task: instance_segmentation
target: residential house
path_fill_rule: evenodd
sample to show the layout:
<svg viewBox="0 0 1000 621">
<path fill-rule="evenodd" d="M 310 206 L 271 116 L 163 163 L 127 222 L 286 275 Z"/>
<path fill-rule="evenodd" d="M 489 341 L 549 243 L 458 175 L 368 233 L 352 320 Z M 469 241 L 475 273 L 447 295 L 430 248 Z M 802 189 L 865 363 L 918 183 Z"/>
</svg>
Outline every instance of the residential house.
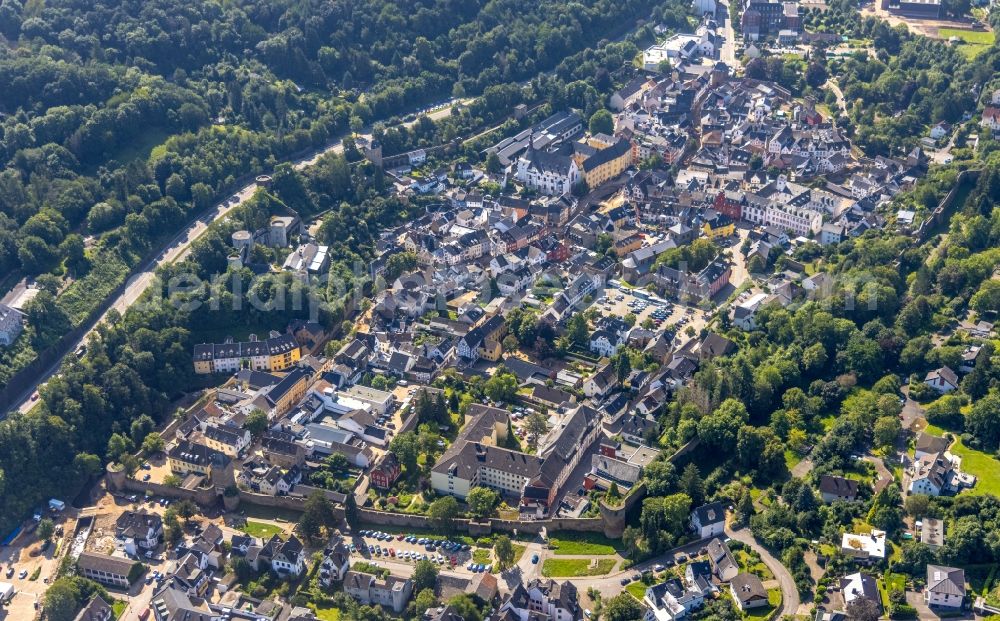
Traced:
<svg viewBox="0 0 1000 621">
<path fill-rule="evenodd" d="M 690 521 L 692 530 L 698 535 L 699 539 L 706 539 L 724 534 L 724 530 L 726 517 L 726 507 L 720 502 L 714 502 L 696 508 L 692 512 Z"/>
<path fill-rule="evenodd" d="M 619 385 L 617 373 L 609 363 L 598 369 L 595 373 L 585 380 L 584 385 L 584 393 L 588 398 L 595 399 L 600 399 L 606 396 L 615 388 Z"/>
<path fill-rule="evenodd" d="M 964 349 L 958 371 L 962 373 L 970 373 L 975 369 L 977 365 L 982 363 L 987 356 L 987 351 L 980 345 L 969 345 Z"/>
<path fill-rule="evenodd" d="M 844 533 L 840 549 L 843 554 L 862 564 L 871 564 L 879 562 L 885 559 L 886 547 L 886 535 L 885 531 L 874 529 L 869 533 L 862 534 Z"/>
<path fill-rule="evenodd" d="M 756 313 L 764 304 L 770 295 L 764 292 L 755 294 L 735 307 L 733 311 L 733 325 L 745 331 L 752 331 L 756 329 Z"/>
<path fill-rule="evenodd" d="M 928 564 L 926 584 L 923 594 L 924 602 L 930 606 L 937 607 L 958 609 L 962 606 L 966 592 L 966 585 L 964 570 L 951 567 Z"/>
<path fill-rule="evenodd" d="M 583 619 L 577 587 L 569 581 L 559 582 L 549 579 L 533 579 L 524 586 L 524 590 L 527 596 L 527 607 L 529 611 L 546 615 L 552 621 L 579 621 Z M 537 616 L 529 613 L 528 617 Z"/>
<path fill-rule="evenodd" d="M 236 457 L 249 447 L 251 440 L 250 431 L 231 425 L 207 424 L 202 433 L 203 441 L 208 447 L 223 453 L 231 457 Z"/>
<path fill-rule="evenodd" d="M 23 330 L 24 320 L 24 313 L 5 304 L 0 304 L 0 345 L 5 346 L 9 346 L 13 344 Z"/>
<path fill-rule="evenodd" d="M 768 594 L 761 581 L 757 576 L 752 574 L 742 573 L 733 578 L 730 582 L 730 592 L 739 609 L 745 611 L 756 608 L 763 607 L 768 605 Z"/>
<path fill-rule="evenodd" d="M 932 435 L 924 432 L 918 434 L 915 444 L 915 459 L 919 460 L 924 457 L 930 455 L 935 455 L 947 451 L 951 443 L 947 438 Z"/>
<path fill-rule="evenodd" d="M 202 563 L 199 557 L 192 553 L 187 553 L 178 559 L 174 570 L 169 577 L 170 582 L 173 587 L 189 595 L 199 597 L 204 596 L 210 584 L 210 573 Z"/>
<path fill-rule="evenodd" d="M 373 486 L 380 489 L 390 489 L 402 472 L 402 467 L 397 457 L 392 451 L 388 451 L 376 467 L 372 469 L 369 476 Z"/>
<path fill-rule="evenodd" d="M 287 370 L 296 364 L 301 359 L 301 348 L 293 335 L 271 332 L 271 337 L 263 341 L 257 340 L 254 334 L 248 342 L 236 343 L 230 340 L 221 344 L 196 344 L 193 349 L 193 360 L 195 372 L 200 374 L 215 373 L 233 373 L 245 367 L 255 370 L 275 372 Z"/>
<path fill-rule="evenodd" d="M 624 344 L 622 335 L 611 330 L 601 329 L 597 329 L 591 335 L 589 348 L 591 352 L 603 357 L 610 357 L 615 355 L 620 347 Z"/>
<path fill-rule="evenodd" d="M 115 522 L 115 536 L 117 541 L 122 543 L 126 553 L 132 556 L 137 556 L 145 552 L 157 549 L 162 541 L 163 535 L 163 523 L 160 515 L 141 510 L 123 512 Z"/>
<path fill-rule="evenodd" d="M 503 318 L 500 314 L 495 314 L 484 321 L 465 334 L 459 341 L 456 347 L 456 352 L 458 356 L 468 361 L 474 362 L 480 358 L 495 362 L 500 359 L 502 352 L 502 347 L 501 343 L 505 335 L 506 325 Z"/>
<path fill-rule="evenodd" d="M 333 583 L 343 581 L 350 568 L 350 550 L 343 541 L 339 541 L 335 544 L 324 549 L 324 556 L 319 571 L 319 576 L 320 584 L 326 588 L 330 588 Z"/>
<path fill-rule="evenodd" d="M 875 577 L 861 571 L 856 573 L 845 576 L 840 579 L 840 587 L 843 597 L 845 605 L 849 605 L 858 600 L 868 600 L 874 603 L 881 611 L 881 599 Z"/>
<path fill-rule="evenodd" d="M 940 394 L 946 394 L 955 390 L 959 387 L 959 379 L 956 373 L 946 365 L 928 372 L 923 382 Z"/>
<path fill-rule="evenodd" d="M 271 539 L 264 545 L 254 559 L 254 567 L 258 572 L 268 567 L 280 576 L 300 576 L 305 569 L 305 553 L 304 546 L 298 538 L 293 535 L 287 540 L 283 540 L 277 535 L 272 535 Z"/>
<path fill-rule="evenodd" d="M 631 106 L 642 98 L 643 94 L 651 88 L 655 83 L 645 76 L 641 75 L 632 79 L 623 87 L 612 94 L 609 101 L 609 106 L 613 111 L 620 112 Z"/>
<path fill-rule="evenodd" d="M 972 487 L 975 483 L 975 477 L 961 472 L 957 467 L 951 456 L 947 453 L 935 453 L 924 455 L 916 460 L 906 469 L 907 491 L 911 494 L 924 494 L 934 496 L 938 496 L 944 493 L 956 493 L 966 487 Z"/>
<path fill-rule="evenodd" d="M 1000 131 L 1000 107 L 994 106 L 988 106 L 983 109 L 981 124 L 982 126 L 989 129 L 994 132 Z"/>
<path fill-rule="evenodd" d="M 378 578 L 374 575 L 350 570 L 343 577 L 343 588 L 346 593 L 361 603 L 367 605 L 380 605 L 388 607 L 398 614 L 404 610 L 413 590 L 413 582 L 409 579 L 390 575 L 383 579 Z"/>
<path fill-rule="evenodd" d="M 722 582 L 728 582 L 734 579 L 739 572 L 739 566 L 729 548 L 727 544 L 716 537 L 707 546 L 709 560 L 714 574 Z"/>
<path fill-rule="evenodd" d="M 684 618 L 692 611 L 702 607 L 707 593 L 698 583 L 683 583 L 677 578 L 672 578 L 662 583 L 647 587 L 642 600 L 647 610 L 643 621 L 674 621 Z"/>
<path fill-rule="evenodd" d="M 632 488 L 641 476 L 642 467 L 601 453 L 591 454 L 591 470 L 584 479 L 584 489 L 610 489 L 612 482 L 620 488 L 627 490 Z"/>
<path fill-rule="evenodd" d="M 655 444 L 655 439 L 659 437 L 659 424 L 654 418 L 647 416 L 641 416 L 633 414 L 624 418 L 619 432 L 623 440 L 630 443 L 640 445 L 650 445 L 649 438 L 654 438 L 653 444 Z"/>
<path fill-rule="evenodd" d="M 822 475 L 820 478 L 819 488 L 820 494 L 824 502 L 829 503 L 837 501 L 845 501 L 852 502 L 857 499 L 858 489 L 858 482 L 856 481 L 833 475 Z"/>
<path fill-rule="evenodd" d="M 116 618 L 113 608 L 99 595 L 95 594 L 90 600 L 76 616 L 73 621 L 112 621 Z"/>
<path fill-rule="evenodd" d="M 209 475 L 213 465 L 224 465 L 229 463 L 229 457 L 224 453 L 201 444 L 195 444 L 185 440 L 178 443 L 167 452 L 167 462 L 172 473 L 179 474 L 186 474 L 195 473 L 205 475 Z"/>
</svg>

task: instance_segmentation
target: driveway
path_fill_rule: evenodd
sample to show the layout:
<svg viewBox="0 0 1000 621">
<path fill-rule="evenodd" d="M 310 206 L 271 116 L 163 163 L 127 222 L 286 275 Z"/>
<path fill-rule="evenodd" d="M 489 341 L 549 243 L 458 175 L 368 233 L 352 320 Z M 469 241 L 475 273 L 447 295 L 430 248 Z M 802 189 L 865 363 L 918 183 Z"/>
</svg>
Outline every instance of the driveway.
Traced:
<svg viewBox="0 0 1000 621">
<path fill-rule="evenodd" d="M 904 429 L 910 430 L 916 432 L 914 428 L 914 423 L 925 417 L 925 412 L 923 408 L 920 404 L 909 397 L 908 392 L 909 386 L 903 386 L 902 391 L 906 397 L 901 414 L 901 424 Z"/>
<path fill-rule="evenodd" d="M 909 605 L 916 609 L 917 613 L 917 618 L 921 620 L 934 620 L 942 618 L 939 614 L 932 609 L 924 602 L 922 593 L 909 590 L 906 593 L 906 600 Z M 971 612 L 966 611 L 961 615 L 952 617 L 949 610 L 947 618 L 954 619 L 974 619 L 979 618 Z"/>
<path fill-rule="evenodd" d="M 725 532 L 730 538 L 741 542 L 758 552 L 762 560 L 774 575 L 780 587 L 782 594 L 782 603 L 774 618 L 778 618 L 784 615 L 795 615 L 799 613 L 800 599 L 794 579 L 786 567 L 765 548 L 759 543 L 748 529 L 733 530 L 727 525 Z"/>
<path fill-rule="evenodd" d="M 886 466 L 882 458 L 868 455 L 863 458 L 874 465 L 877 472 L 878 478 L 875 484 L 875 492 L 876 494 L 890 484 L 894 479 L 893 475 Z"/>
<path fill-rule="evenodd" d="M 804 478 L 812 471 L 814 464 L 809 457 L 804 458 L 791 469 L 791 475 L 796 478 Z"/>
</svg>

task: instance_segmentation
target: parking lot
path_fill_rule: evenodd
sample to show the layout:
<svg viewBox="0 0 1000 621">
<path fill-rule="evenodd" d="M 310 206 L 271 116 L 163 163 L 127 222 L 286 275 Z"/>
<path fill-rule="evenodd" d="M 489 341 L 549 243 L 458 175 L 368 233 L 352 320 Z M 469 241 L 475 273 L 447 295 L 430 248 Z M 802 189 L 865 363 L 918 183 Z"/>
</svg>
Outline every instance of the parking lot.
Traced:
<svg viewBox="0 0 1000 621">
<path fill-rule="evenodd" d="M 370 561 L 381 560 L 415 564 L 418 560 L 429 560 L 444 568 L 472 573 L 489 571 L 493 562 L 492 551 L 485 548 L 479 548 L 442 538 L 402 534 L 390 534 L 379 531 L 360 530 L 347 540 L 353 556 Z"/>
<path fill-rule="evenodd" d="M 636 325 L 640 326 L 649 318 L 655 328 L 665 328 L 672 325 L 677 330 L 682 329 L 696 320 L 701 314 L 700 309 L 684 307 L 680 304 L 675 304 L 643 290 L 631 290 L 620 286 L 614 281 L 610 281 L 603 295 L 595 300 L 595 307 L 606 316 L 623 317 L 633 313 L 636 317 Z"/>
</svg>

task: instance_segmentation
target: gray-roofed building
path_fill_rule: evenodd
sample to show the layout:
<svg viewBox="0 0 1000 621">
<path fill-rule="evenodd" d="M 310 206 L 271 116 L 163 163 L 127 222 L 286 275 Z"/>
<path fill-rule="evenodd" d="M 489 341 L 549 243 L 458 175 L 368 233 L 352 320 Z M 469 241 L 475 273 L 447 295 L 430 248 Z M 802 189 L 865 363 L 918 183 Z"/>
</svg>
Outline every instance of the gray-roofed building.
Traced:
<svg viewBox="0 0 1000 621">
<path fill-rule="evenodd" d="M 114 613 L 112 607 L 99 595 L 95 594 L 90 600 L 76 616 L 73 621 L 111 621 L 114 617 Z"/>
<path fill-rule="evenodd" d="M 599 453 L 593 453 L 591 457 L 591 469 L 588 479 L 592 481 L 599 487 L 608 488 L 612 482 L 629 490 L 641 476 L 642 470 L 640 466 Z M 605 482 L 602 486 L 600 481 Z"/>
<path fill-rule="evenodd" d="M 924 600 L 929 606 L 955 608 L 961 608 L 966 592 L 966 583 L 963 569 L 928 564 L 927 569 L 927 575 L 926 586 L 924 590 Z"/>
<path fill-rule="evenodd" d="M 141 573 L 141 564 L 130 559 L 86 551 L 79 555 L 77 566 L 82 576 L 103 584 L 127 589 L 130 585 Z M 139 565 L 139 570 L 133 569 Z"/>
<path fill-rule="evenodd" d="M 739 572 L 739 566 L 726 543 L 715 537 L 707 546 L 709 560 L 711 564 L 713 572 L 721 582 L 726 582 L 731 581 Z"/>
<path fill-rule="evenodd" d="M 389 607 L 398 614 L 404 610 L 412 592 L 413 584 L 410 579 L 389 575 L 384 579 L 380 579 L 373 575 L 349 570 L 345 575 L 343 581 L 343 587 L 345 592 L 360 602 L 367 605 L 375 604 Z"/>
<path fill-rule="evenodd" d="M 833 475 L 823 475 L 820 477 L 819 490 L 824 502 L 829 503 L 840 500 L 843 501 L 852 501 L 856 500 L 858 491 L 858 482 L 856 481 Z"/>
<path fill-rule="evenodd" d="M 700 539 L 706 539 L 723 534 L 724 530 L 726 515 L 726 508 L 721 502 L 714 502 L 698 507 L 692 512 L 691 519 L 691 526 Z"/>
<path fill-rule="evenodd" d="M 915 458 L 919 459 L 925 456 L 944 452 L 950 447 L 950 441 L 945 438 L 929 434 L 925 432 L 921 432 L 917 437 L 915 445 Z"/>
<path fill-rule="evenodd" d="M 620 431 L 622 439 L 633 444 L 644 445 L 649 445 L 648 437 L 659 437 L 659 425 L 656 420 L 651 417 L 634 415 L 624 417 Z"/>
<path fill-rule="evenodd" d="M 733 578 L 730 583 L 730 591 L 739 609 L 743 611 L 768 605 L 768 594 L 761 581 L 758 577 L 752 574 L 742 573 Z"/>
<path fill-rule="evenodd" d="M 937 548 L 944 544 L 945 540 L 945 530 L 946 528 L 945 521 L 940 519 L 925 517 L 918 525 L 920 529 L 920 542 L 932 548 Z"/>
<path fill-rule="evenodd" d="M 868 600 L 874 603 L 881 609 L 881 599 L 875 578 L 867 573 L 858 572 L 853 574 L 847 575 L 840 579 L 840 588 L 844 599 L 845 605 L 849 605 L 854 602 L 860 599 Z"/>
</svg>

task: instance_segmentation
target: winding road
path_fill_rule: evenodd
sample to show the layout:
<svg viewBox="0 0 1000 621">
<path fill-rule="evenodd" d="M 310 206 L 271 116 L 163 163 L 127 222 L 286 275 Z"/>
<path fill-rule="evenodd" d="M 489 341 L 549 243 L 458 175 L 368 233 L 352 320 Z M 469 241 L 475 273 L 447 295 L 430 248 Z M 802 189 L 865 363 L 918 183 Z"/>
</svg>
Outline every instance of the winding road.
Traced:
<svg viewBox="0 0 1000 621">
<path fill-rule="evenodd" d="M 756 539 L 748 529 L 733 530 L 727 524 L 725 532 L 732 539 L 743 543 L 757 552 L 766 566 L 774 575 L 779 584 L 782 594 L 782 601 L 775 618 L 779 618 L 783 615 L 794 615 L 798 614 L 801 602 L 795 581 L 788 569 L 762 545 Z"/>
</svg>

